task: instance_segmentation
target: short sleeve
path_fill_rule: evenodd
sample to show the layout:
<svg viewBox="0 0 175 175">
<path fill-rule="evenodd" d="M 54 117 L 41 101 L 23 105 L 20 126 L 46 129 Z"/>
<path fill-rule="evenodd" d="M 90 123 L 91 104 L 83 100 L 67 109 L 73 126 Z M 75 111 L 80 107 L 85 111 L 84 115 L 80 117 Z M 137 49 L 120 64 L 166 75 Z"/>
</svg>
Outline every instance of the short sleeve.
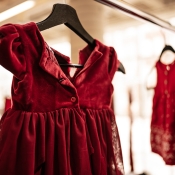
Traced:
<svg viewBox="0 0 175 175">
<path fill-rule="evenodd" d="M 19 33 L 13 24 L 7 24 L 0 27 L 0 65 L 2 66 L 13 74 L 16 78 L 21 79 L 22 79 L 26 69 L 26 64 L 21 41 Z"/>
<path fill-rule="evenodd" d="M 116 51 L 115 50 L 113 47 L 110 47 L 109 60 L 108 69 L 108 73 L 111 80 L 112 80 L 116 71 L 118 70 L 119 62 Z"/>
</svg>

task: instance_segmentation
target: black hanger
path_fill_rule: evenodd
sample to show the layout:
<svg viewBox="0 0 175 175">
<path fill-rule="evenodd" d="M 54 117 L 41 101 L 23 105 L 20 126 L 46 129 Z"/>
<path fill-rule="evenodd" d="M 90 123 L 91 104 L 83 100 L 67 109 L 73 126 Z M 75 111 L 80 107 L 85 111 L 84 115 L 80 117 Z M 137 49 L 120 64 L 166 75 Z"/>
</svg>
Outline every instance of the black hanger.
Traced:
<svg viewBox="0 0 175 175">
<path fill-rule="evenodd" d="M 120 61 L 119 64 L 118 71 L 123 72 L 121 73 L 126 74 L 125 69 L 122 63 Z"/>
<path fill-rule="evenodd" d="M 56 3 L 58 4 L 54 4 L 53 7 L 51 14 L 44 20 L 40 22 L 36 23 L 40 31 L 42 31 L 55 26 L 57 25 L 64 24 L 73 31 L 89 45 L 93 48 L 94 48 L 95 44 L 94 40 L 87 32 L 83 27 L 81 24 L 76 12 L 76 10 L 72 7 L 66 4 L 62 4 Z M 63 64 L 60 66 L 65 66 L 81 68 L 83 67 L 83 65 L 75 64 Z M 122 65 L 118 66 L 121 68 L 117 69 L 125 74 L 125 70 L 122 64 L 123 63 L 119 63 Z"/>
<path fill-rule="evenodd" d="M 78 64 L 59 64 L 60 66 L 67 67 L 67 65 L 69 65 L 69 67 L 83 68 L 83 65 Z M 120 71 L 125 74 L 125 72 L 126 74 L 125 69 L 122 63 L 120 62 L 119 64 L 118 71 Z"/>
<path fill-rule="evenodd" d="M 174 54 L 175 52 L 175 51 L 172 46 L 168 45 L 165 45 L 165 46 L 162 51 L 160 55 L 160 57 L 161 59 L 162 54 L 166 51 L 168 51 L 168 50 L 173 52 Z M 159 59 L 159 60 L 160 60 L 160 59 Z"/>
<path fill-rule="evenodd" d="M 58 4 L 54 4 L 53 7 L 51 14 L 44 20 L 40 22 L 37 23 L 37 25 L 40 31 L 42 31 L 49 28 L 53 27 L 57 25 L 64 24 L 73 31 L 81 38 L 90 45 L 93 46 L 95 45 L 94 40 L 85 30 L 81 24 L 78 17 L 76 12 L 75 9 L 70 6 L 66 4 L 62 4 L 56 3 Z"/>
</svg>

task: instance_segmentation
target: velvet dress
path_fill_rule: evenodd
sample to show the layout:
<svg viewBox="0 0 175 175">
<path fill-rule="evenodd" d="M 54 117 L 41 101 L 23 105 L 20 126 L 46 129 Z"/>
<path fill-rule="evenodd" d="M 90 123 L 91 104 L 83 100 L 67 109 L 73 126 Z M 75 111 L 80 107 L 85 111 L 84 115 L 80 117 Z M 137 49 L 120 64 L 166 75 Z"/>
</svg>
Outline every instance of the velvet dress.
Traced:
<svg viewBox="0 0 175 175">
<path fill-rule="evenodd" d="M 7 24 L 0 27 L 0 64 L 14 75 L 13 77 L 11 94 L 12 98 L 12 107 L 4 113 L 0 122 L 0 175 L 123 175 L 123 168 L 121 148 L 117 127 L 114 114 L 110 107 L 113 88 L 111 82 L 118 66 L 118 62 L 116 52 L 112 47 L 107 47 L 95 39 L 95 46 L 93 49 L 87 46 L 79 52 L 79 63 L 85 67 L 77 69 L 73 77 L 70 77 L 70 72 L 69 68 L 61 68 L 59 63 L 70 63 L 70 58 L 49 47 L 43 38 L 35 23 L 31 22 L 23 25 L 15 24 Z"/>
<path fill-rule="evenodd" d="M 153 99 L 153 108 L 151 124 L 151 148 L 153 152 L 159 154 L 167 165 L 175 165 L 175 97 L 175 80 L 174 82 L 175 74 L 175 63 L 173 62 L 172 64 L 166 65 L 158 61 L 155 66 L 157 71 L 157 84 L 154 90 L 155 91 Z"/>
</svg>

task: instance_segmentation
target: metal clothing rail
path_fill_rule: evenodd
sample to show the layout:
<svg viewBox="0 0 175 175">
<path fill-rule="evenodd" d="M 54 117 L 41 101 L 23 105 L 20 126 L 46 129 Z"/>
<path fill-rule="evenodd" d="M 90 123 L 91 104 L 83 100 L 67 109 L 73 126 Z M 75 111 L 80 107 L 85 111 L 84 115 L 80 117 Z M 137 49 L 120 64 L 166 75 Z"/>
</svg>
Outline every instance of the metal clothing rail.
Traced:
<svg viewBox="0 0 175 175">
<path fill-rule="evenodd" d="M 159 26 L 161 27 L 172 31 L 175 32 L 175 26 L 172 26 L 170 23 L 155 16 L 146 12 L 140 10 L 125 2 L 120 0 L 94 0 L 105 5 L 112 7 L 112 8 L 120 10 L 128 14 L 129 16 L 134 17 L 138 19 L 141 19 L 142 21 L 146 21 Z"/>
</svg>

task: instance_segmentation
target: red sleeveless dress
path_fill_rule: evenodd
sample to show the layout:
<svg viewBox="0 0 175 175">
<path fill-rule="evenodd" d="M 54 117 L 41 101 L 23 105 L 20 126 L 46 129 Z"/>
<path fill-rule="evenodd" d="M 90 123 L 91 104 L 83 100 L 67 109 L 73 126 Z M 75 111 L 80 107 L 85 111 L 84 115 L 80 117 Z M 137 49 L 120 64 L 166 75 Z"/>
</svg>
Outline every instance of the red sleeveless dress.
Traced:
<svg viewBox="0 0 175 175">
<path fill-rule="evenodd" d="M 44 40 L 35 23 L 32 22 L 24 25 L 8 24 L 0 27 L 0 64 L 14 75 L 12 85 L 12 107 L 5 112 L 0 122 L 0 174 L 3 175 L 123 175 L 123 168 L 121 148 L 117 127 L 114 114 L 110 107 L 113 87 L 111 82 L 118 66 L 116 53 L 112 47 L 107 47 L 95 39 L 95 48 L 86 47 L 80 51 L 79 62 L 85 66 L 81 69 L 78 69 L 72 78 L 70 75 L 69 68 L 61 68 L 58 63 L 69 63 L 70 59 L 66 56 L 49 47 Z"/>
<path fill-rule="evenodd" d="M 175 165 L 175 80 L 174 82 L 175 74 L 175 65 L 174 61 L 173 63 L 169 65 L 165 65 L 159 61 L 156 63 L 157 77 L 157 84 L 155 88 L 155 92 L 153 100 L 153 110 L 151 124 L 151 145 L 152 151 L 158 154 L 163 158 L 164 162 L 168 165 Z"/>
</svg>

